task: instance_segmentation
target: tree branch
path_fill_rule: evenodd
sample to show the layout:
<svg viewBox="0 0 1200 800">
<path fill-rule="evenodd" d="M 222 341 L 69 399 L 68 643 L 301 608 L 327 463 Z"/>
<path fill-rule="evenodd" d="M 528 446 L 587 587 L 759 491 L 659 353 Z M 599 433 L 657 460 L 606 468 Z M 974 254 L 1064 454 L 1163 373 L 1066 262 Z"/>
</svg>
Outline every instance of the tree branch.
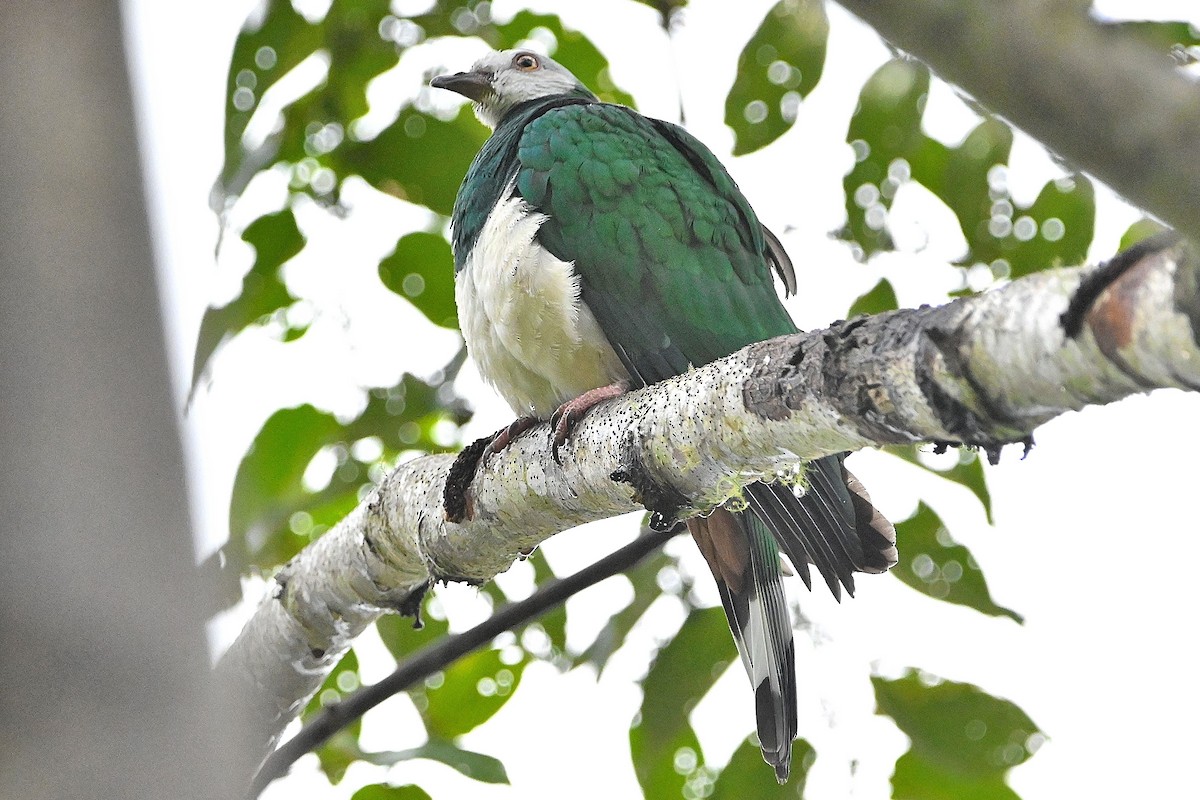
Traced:
<svg viewBox="0 0 1200 800">
<path fill-rule="evenodd" d="M 1133 37 L 1107 30 L 1089 19 L 1081 3 L 1017 0 L 965 2 L 961 0 L 837 0 L 891 42 L 929 64 L 942 78 L 959 86 L 1070 161 L 1104 181 L 1135 204 L 1162 218 L 1197 243 L 1200 238 L 1200 87 L 1173 68 L 1169 54 L 1157 52 Z"/>
<path fill-rule="evenodd" d="M 447 636 L 420 651 L 402 664 L 388 677 L 357 692 L 325 710 L 291 739 L 274 751 L 259 769 L 252 783 L 250 797 L 256 797 L 272 781 L 282 776 L 299 757 L 320 747 L 337 732 L 372 708 L 489 642 L 502 632 L 533 620 L 585 589 L 631 568 L 664 544 L 676 531 L 658 531 L 648 530 L 632 542 L 564 579 L 546 582 L 525 600 L 509 604 L 478 625 L 460 634 Z"/>
<path fill-rule="evenodd" d="M 585 418 L 563 450 L 562 466 L 552 460 L 547 427 L 539 427 L 479 467 L 468 497 L 469 517 L 460 524 L 446 521 L 441 496 L 452 456 L 426 456 L 399 466 L 344 520 L 292 560 L 278 575 L 276 590 L 264 601 L 219 666 L 229 680 L 249 680 L 260 705 L 256 712 L 282 730 L 361 631 L 386 609 L 412 613 L 433 580 L 485 581 L 508 567 L 519 554 L 561 530 L 647 506 L 666 524 L 725 502 L 749 482 L 795 472 L 798 461 L 875 445 L 923 442 L 961 443 L 985 448 L 994 459 L 1005 443 L 1028 442 L 1035 427 L 1061 413 L 1161 387 L 1200 389 L 1200 259 L 1185 245 L 1160 240 L 1133 249 L 1091 273 L 1077 267 L 1034 274 L 993 291 L 938 307 L 895 311 L 752 345 L 722 360 L 608 403 Z"/>
</svg>

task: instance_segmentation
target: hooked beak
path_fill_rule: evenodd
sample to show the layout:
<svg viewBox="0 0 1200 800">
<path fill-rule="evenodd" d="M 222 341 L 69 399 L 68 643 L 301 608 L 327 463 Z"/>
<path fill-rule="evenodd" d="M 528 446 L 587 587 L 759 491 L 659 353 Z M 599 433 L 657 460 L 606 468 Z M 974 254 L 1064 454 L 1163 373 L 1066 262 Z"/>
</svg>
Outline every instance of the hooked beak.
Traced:
<svg viewBox="0 0 1200 800">
<path fill-rule="evenodd" d="M 450 90 L 460 94 L 476 102 L 481 102 L 487 97 L 494 93 L 491 81 L 491 75 L 476 71 L 469 71 L 435 77 L 430 83 L 432 87 Z"/>
</svg>

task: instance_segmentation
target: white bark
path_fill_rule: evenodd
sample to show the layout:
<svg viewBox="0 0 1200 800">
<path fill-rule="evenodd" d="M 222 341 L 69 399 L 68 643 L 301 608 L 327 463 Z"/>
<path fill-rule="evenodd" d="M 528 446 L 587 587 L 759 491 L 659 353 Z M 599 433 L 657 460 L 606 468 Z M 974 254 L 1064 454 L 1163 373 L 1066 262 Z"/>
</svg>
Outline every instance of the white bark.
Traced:
<svg viewBox="0 0 1200 800">
<path fill-rule="evenodd" d="M 1061 413 L 1159 387 L 1200 388 L 1200 258 L 1182 246 L 1137 248 L 1092 273 L 1068 268 L 1031 276 L 994 291 L 939 307 L 897 311 L 761 343 L 670 381 L 628 395 L 589 413 L 562 451 L 562 466 L 551 460 L 547 427 L 537 428 L 477 469 L 469 494 L 469 519 L 450 523 L 443 510 L 443 489 L 453 457 L 429 455 L 398 467 L 353 513 L 284 568 L 276 591 L 263 603 L 221 664 L 227 675 L 246 676 L 278 730 L 295 714 L 360 631 L 386 610 L 412 611 L 427 586 L 438 579 L 485 581 L 507 568 L 518 555 L 559 531 L 646 506 L 668 520 L 703 512 L 735 496 L 747 482 L 794 471 L 799 461 L 875 445 L 912 442 L 967 443 L 995 453 L 1004 444 L 1028 440 L 1036 426 Z M 1069 305 L 1080 328 L 1073 337 L 1064 331 L 1063 319 Z"/>
</svg>

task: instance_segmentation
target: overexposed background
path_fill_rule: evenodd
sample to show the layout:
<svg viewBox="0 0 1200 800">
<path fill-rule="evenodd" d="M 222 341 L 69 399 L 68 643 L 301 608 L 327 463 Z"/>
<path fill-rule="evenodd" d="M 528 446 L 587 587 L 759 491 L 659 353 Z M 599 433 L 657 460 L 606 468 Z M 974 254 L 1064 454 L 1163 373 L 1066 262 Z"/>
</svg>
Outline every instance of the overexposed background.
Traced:
<svg viewBox="0 0 1200 800">
<path fill-rule="evenodd" d="M 1011 785 L 1024 798 L 1189 796 L 1200 700 L 1192 689 L 1191 615 L 1200 607 L 1200 594 L 1190 576 L 1200 398 L 1171 391 L 1057 419 L 1036 434 L 1038 445 L 1024 461 L 1014 449 L 988 475 L 997 525 L 988 526 L 978 507 L 934 478 L 869 452 L 854 456 L 854 468 L 888 516 L 903 520 L 924 496 L 983 567 L 995 601 L 1026 615 L 1025 626 L 929 600 L 892 579 L 863 577 L 856 600 L 837 606 L 824 592 L 799 597 L 820 646 L 798 644 L 802 733 L 818 750 L 808 797 L 886 797 L 890 769 L 906 742 L 888 719 L 874 716 L 867 665 L 892 675 L 911 665 L 954 680 L 972 682 L 1021 706 L 1049 737 L 1035 757 L 1012 773 Z M 289 286 L 300 296 L 334 298 L 310 309 L 314 328 L 297 343 L 282 344 L 267 330 L 247 333 L 218 354 L 210 376 L 184 414 L 196 335 L 204 308 L 231 299 L 252 256 L 237 234 L 259 211 L 283 204 L 286 177 L 259 178 L 230 215 L 231 227 L 216 259 L 219 226 L 207 197 L 221 163 L 224 87 L 232 43 L 254 0 L 213 0 L 200 8 L 147 0 L 125 0 L 126 27 L 173 374 L 188 459 L 200 555 L 223 542 L 234 471 L 254 435 L 272 410 L 302 402 L 353 415 L 363 400 L 349 385 L 392 382 L 402 370 L 424 375 L 443 365 L 456 346 L 455 334 L 430 330 L 402 300 L 380 289 L 374 271 L 377 258 L 424 216 L 359 184 L 344 192 L 353 212 L 342 221 L 303 201 L 295 211 L 310 246 L 285 268 Z M 946 264 L 964 246 L 950 213 L 920 188 L 903 188 L 890 219 L 903 253 L 858 265 L 826 234 L 843 223 L 841 179 L 853 162 L 844 133 L 863 81 L 889 55 L 876 36 L 834 4 L 827 76 L 801 108 L 796 128 L 760 154 L 728 159 L 732 137 L 721 120 L 738 53 L 772 3 L 694 0 L 671 41 L 654 25 L 651 9 L 633 2 L 531 4 L 586 32 L 609 57 L 615 81 L 634 95 L 643 113 L 677 120 L 681 95 L 689 128 L 721 155 L 767 224 L 780 233 L 797 264 L 802 290 L 789 306 L 802 328 L 826 325 L 881 276 L 890 277 L 903 306 L 937 301 L 960 280 Z M 639 705 L 638 677 L 656 633 L 679 623 L 677 612 L 664 606 L 615 659 L 599 683 L 587 667 L 562 676 L 545 664 L 530 665 L 512 702 L 462 744 L 504 759 L 513 787 L 479 785 L 436 763 L 404 762 L 391 771 L 359 764 L 331 788 L 309 756 L 268 797 L 349 797 L 360 785 L 386 779 L 418 783 L 435 797 L 552 797 L 571 785 L 590 796 L 633 797 L 639 792 L 628 757 L 628 725 Z M 736 664 L 692 715 L 709 760 L 720 765 L 753 727 L 751 695 Z M 372 117 L 386 118 L 436 66 L 464 69 L 483 49 L 482 43 L 451 43 L 408 55 L 372 89 Z M 634 535 L 635 523 L 627 520 L 560 535 L 544 547 L 557 572 L 571 572 Z M 363 746 L 393 751 L 421 743 L 408 698 L 398 696 L 365 717 Z M 617 579 L 572 601 L 570 635 L 582 643 L 628 597 Z M 1029 201 L 1057 168 L 1040 147 L 1019 136 L 1008 173 L 1016 199 Z M 937 85 L 925 118 L 930 134 L 954 144 L 977 120 L 947 87 Z M 478 410 L 463 436 L 468 440 L 498 427 L 512 415 L 467 366 L 460 389 Z M 1200 19 L 1192 0 L 1096 2 L 1098 12 L 1123 18 Z M 1137 213 L 1101 189 L 1093 258 L 1107 257 Z M 393 663 L 371 633 L 361 645 L 364 679 L 377 680 Z M 459 628 L 483 612 L 469 589 L 441 593 Z M 213 623 L 213 643 L 222 648 L 236 632 L 245 607 Z M 505 586 L 530 581 L 519 564 Z M 503 18 L 517 5 L 500 0 L 492 13 Z"/>
</svg>

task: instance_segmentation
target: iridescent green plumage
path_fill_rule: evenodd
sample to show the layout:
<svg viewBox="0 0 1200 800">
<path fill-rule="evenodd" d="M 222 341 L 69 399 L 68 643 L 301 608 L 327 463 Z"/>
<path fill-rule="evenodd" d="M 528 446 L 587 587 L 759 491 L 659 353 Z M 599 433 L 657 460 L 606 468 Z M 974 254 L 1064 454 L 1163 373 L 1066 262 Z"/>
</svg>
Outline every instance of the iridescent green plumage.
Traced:
<svg viewBox="0 0 1200 800">
<path fill-rule="evenodd" d="M 539 231 L 539 241 L 560 259 L 572 261 L 582 280 L 582 298 L 631 369 L 646 382 L 661 380 L 730 353 L 747 344 L 796 330 L 773 289 L 766 238 L 755 214 L 721 164 L 681 128 L 644 117 L 625 107 L 597 103 L 555 108 L 526 124 L 517 150 L 516 189 L 531 205 L 549 216 Z"/>
</svg>

